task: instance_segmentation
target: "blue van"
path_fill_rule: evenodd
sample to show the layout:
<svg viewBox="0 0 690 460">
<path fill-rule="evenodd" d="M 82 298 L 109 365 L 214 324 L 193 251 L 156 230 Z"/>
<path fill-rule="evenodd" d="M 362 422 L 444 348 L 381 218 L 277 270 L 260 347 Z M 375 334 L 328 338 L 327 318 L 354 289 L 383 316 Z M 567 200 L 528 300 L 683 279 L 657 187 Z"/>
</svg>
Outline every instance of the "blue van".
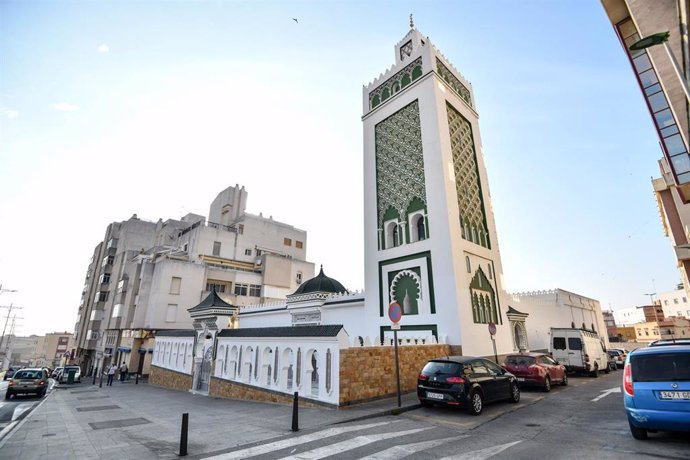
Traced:
<svg viewBox="0 0 690 460">
<path fill-rule="evenodd" d="M 678 345 L 670 344 L 637 349 L 627 356 L 624 371 L 623 383 L 624 403 L 632 436 L 636 439 L 647 439 L 647 433 L 659 430 L 668 431 L 690 431 L 690 345 Z"/>
</svg>

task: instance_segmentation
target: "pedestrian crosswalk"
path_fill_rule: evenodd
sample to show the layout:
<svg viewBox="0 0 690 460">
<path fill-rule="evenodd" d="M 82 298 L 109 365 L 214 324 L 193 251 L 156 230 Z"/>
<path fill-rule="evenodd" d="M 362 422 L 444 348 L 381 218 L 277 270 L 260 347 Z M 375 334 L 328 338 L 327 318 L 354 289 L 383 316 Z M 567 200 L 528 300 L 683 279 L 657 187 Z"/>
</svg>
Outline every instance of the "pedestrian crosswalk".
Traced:
<svg viewBox="0 0 690 460">
<path fill-rule="evenodd" d="M 383 422 L 369 423 L 334 427 L 307 434 L 290 437 L 206 458 L 216 460 L 227 460 L 251 458 L 255 457 L 288 460 L 314 460 L 327 458 L 339 458 L 373 460 L 389 460 L 398 459 L 417 454 L 427 458 L 442 458 L 446 460 L 484 460 L 496 455 L 521 441 L 513 442 L 473 451 L 469 451 L 464 444 L 461 450 L 458 441 L 469 438 L 469 434 L 448 436 L 448 430 L 440 431 L 436 426 L 411 427 L 396 420 Z M 445 457 L 452 452 L 462 452 Z"/>
</svg>

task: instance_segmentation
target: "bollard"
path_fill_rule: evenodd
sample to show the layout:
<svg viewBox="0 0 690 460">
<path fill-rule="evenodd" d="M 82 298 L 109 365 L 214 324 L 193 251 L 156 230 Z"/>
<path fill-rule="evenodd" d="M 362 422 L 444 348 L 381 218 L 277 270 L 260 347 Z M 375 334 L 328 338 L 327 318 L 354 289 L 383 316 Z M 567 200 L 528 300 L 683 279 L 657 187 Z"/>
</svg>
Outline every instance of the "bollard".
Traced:
<svg viewBox="0 0 690 460">
<path fill-rule="evenodd" d="M 292 431 L 294 432 L 299 431 L 298 422 L 298 392 L 294 392 L 293 408 L 292 427 Z"/>
<path fill-rule="evenodd" d="M 96 369 L 94 369 L 93 374 L 93 378 L 92 385 L 95 385 L 96 381 L 97 374 Z"/>
<path fill-rule="evenodd" d="M 103 375 L 102 371 L 100 374 L 99 387 L 100 388 L 102 388 Z"/>
<path fill-rule="evenodd" d="M 135 384 L 138 384 L 139 376 L 138 372 L 136 375 L 135 382 Z"/>
<path fill-rule="evenodd" d="M 182 413 L 182 421 L 181 434 L 180 443 L 179 456 L 187 456 L 187 448 L 188 426 L 188 413 Z"/>
</svg>

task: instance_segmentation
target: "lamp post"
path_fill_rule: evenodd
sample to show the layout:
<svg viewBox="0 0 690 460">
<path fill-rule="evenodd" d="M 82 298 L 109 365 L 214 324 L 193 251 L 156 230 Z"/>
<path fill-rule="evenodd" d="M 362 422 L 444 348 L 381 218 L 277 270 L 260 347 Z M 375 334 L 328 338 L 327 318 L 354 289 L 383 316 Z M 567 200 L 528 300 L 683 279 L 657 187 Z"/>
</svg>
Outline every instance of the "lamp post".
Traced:
<svg viewBox="0 0 690 460">
<path fill-rule="evenodd" d="M 674 55 L 667 42 L 670 35 L 669 31 L 653 34 L 641 39 L 629 46 L 629 50 L 633 51 L 637 51 L 661 44 L 663 45 L 671 61 L 672 65 L 687 99 L 690 103 L 690 91 L 688 87 L 688 82 L 683 73 Z"/>
</svg>

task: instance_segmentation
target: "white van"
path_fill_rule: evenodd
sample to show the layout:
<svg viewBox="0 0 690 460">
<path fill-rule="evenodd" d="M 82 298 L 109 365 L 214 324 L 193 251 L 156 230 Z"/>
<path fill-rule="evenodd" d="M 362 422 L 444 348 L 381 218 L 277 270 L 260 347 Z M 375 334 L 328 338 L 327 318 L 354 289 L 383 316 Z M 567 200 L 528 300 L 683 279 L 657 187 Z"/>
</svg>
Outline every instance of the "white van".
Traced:
<svg viewBox="0 0 690 460">
<path fill-rule="evenodd" d="M 551 352 L 554 360 L 565 366 L 568 372 L 572 372 L 576 371 L 588 373 L 593 377 L 597 377 L 600 369 L 609 374 L 608 356 L 600 337 L 594 332 L 580 329 L 564 328 L 551 328 Z"/>
</svg>

